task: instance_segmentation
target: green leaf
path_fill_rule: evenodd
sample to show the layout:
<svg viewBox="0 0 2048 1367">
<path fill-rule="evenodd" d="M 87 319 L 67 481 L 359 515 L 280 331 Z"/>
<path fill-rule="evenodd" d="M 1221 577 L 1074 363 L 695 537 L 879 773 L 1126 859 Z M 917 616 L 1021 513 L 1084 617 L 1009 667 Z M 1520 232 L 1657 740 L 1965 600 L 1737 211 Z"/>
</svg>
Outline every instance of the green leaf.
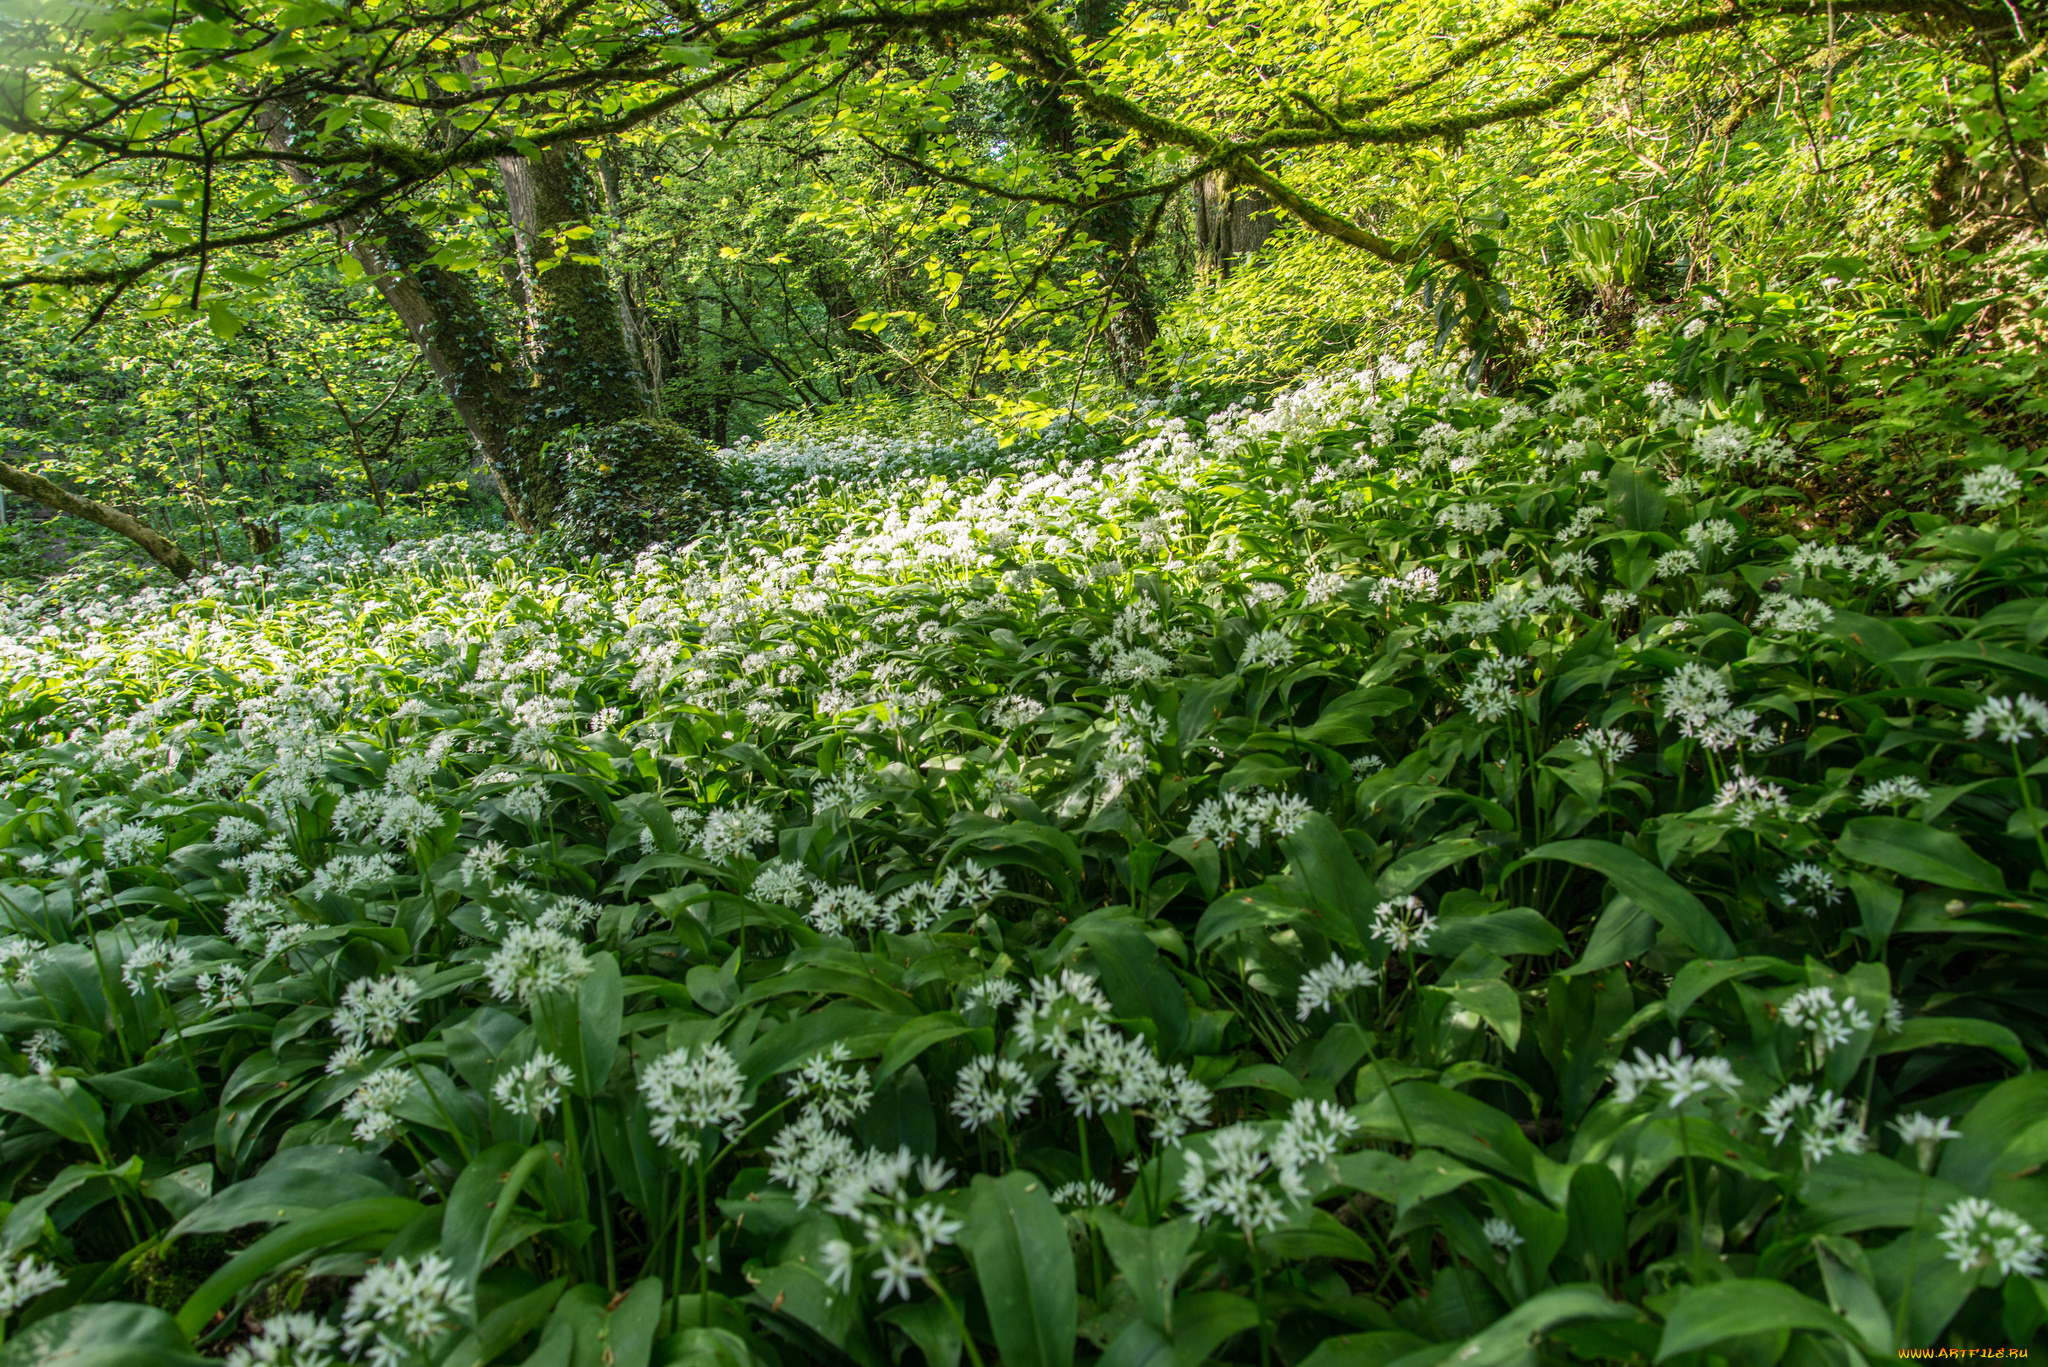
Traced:
<svg viewBox="0 0 2048 1367">
<path fill-rule="evenodd" d="M 105 1117 L 99 1102 L 73 1078 L 59 1078 L 54 1081 L 35 1075 L 7 1078 L 0 1086 L 0 1109 L 19 1114 L 72 1142 L 87 1146 L 103 1156 L 106 1152 Z"/>
<path fill-rule="evenodd" d="M 1137 1227 L 1104 1210 L 1094 1215 L 1094 1221 L 1113 1260 L 1145 1321 L 1163 1334 L 1171 1337 L 1174 1290 L 1201 1229 L 1190 1220 L 1172 1220 L 1150 1227 Z"/>
<path fill-rule="evenodd" d="M 1623 529 L 1638 532 L 1656 531 L 1666 519 L 1667 503 L 1655 477 L 1630 463 L 1617 462 L 1608 473 L 1607 482 L 1609 512 Z"/>
<path fill-rule="evenodd" d="M 1996 894 L 2005 891 L 2005 878 L 1997 866 L 1977 855 L 1960 837 L 1951 832 L 1939 831 L 1923 822 L 1901 818 L 1873 816 L 1847 821 L 1836 850 L 1846 857 L 1937 886 Z"/>
<path fill-rule="evenodd" d="M 1485 842 L 1473 839 L 1439 840 L 1396 858 L 1378 877 L 1375 893 L 1381 901 L 1407 896 L 1441 870 L 1495 847 Z"/>
<path fill-rule="evenodd" d="M 1741 980 L 1767 973 L 1776 975 L 1788 982 L 1801 980 L 1806 976 L 1803 968 L 1766 956 L 1747 956 L 1724 961 L 1697 959 L 1684 964 L 1674 978 L 1665 1003 L 1667 1017 L 1675 1026 L 1682 1020 L 1693 1004 L 1722 983 Z"/>
<path fill-rule="evenodd" d="M 1761 1332 L 1805 1330 L 1829 1334 L 1868 1354 L 1871 1350 L 1840 1315 L 1779 1281 L 1760 1279 L 1739 1279 L 1690 1288 L 1669 1312 L 1656 1360 L 1661 1362 L 1679 1354 L 1698 1351 L 1732 1339 Z"/>
<path fill-rule="evenodd" d="M 1696 952 L 1710 958 L 1727 959 L 1736 957 L 1736 945 L 1698 898 L 1640 855 L 1607 841 L 1576 839 L 1548 843 L 1529 853 L 1519 864 L 1540 859 L 1559 859 L 1597 872 Z"/>
<path fill-rule="evenodd" d="M 424 1208 L 409 1198 L 387 1196 L 352 1202 L 296 1220 L 270 1233 L 233 1257 L 192 1293 L 178 1313 L 177 1324 L 188 1335 L 196 1335 L 244 1288 L 316 1250 L 370 1235 L 392 1233 L 411 1222 Z"/>
<path fill-rule="evenodd" d="M 1373 891 L 1373 886 L 1341 832 L 1323 813 L 1312 813 L 1292 835 L 1282 838 L 1293 872 L 1305 888 L 1313 905 L 1348 922 L 1358 944 L 1369 943 L 1373 923 L 1372 912 L 1378 900 Z"/>
<path fill-rule="evenodd" d="M 446 1204 L 440 1244 L 442 1252 L 453 1264 L 451 1276 L 472 1302 L 478 1278 L 503 1251 L 492 1248 L 516 1208 L 520 1193 L 533 1172 L 551 1155 L 547 1144 L 536 1144 L 522 1152 L 517 1144 L 493 1145 L 476 1156 L 459 1176 Z"/>
<path fill-rule="evenodd" d="M 971 1033 L 975 1030 L 955 1012 L 938 1012 L 919 1017 L 903 1024 L 890 1038 L 883 1050 L 875 1076 L 877 1082 L 884 1080 L 915 1060 L 926 1050 L 947 1040 Z"/>
<path fill-rule="evenodd" d="M 2028 1053 L 2018 1035 L 2009 1028 L 1994 1022 L 1964 1017 L 1923 1017 L 1910 1017 L 1897 1033 L 1881 1033 L 1873 1042 L 1869 1055 L 1884 1056 L 1940 1045 L 1985 1048 L 1997 1054 L 2018 1069 L 2029 1067 Z"/>
<path fill-rule="evenodd" d="M 345 1203 L 401 1194 L 406 1183 L 386 1159 L 350 1146 L 321 1145 L 284 1149 L 256 1175 L 228 1187 L 179 1220 L 165 1236 L 167 1242 L 191 1233 L 218 1233 L 250 1225 L 282 1223 Z"/>
<path fill-rule="evenodd" d="M 1074 1359 L 1078 1316 L 1075 1264 L 1064 1220 L 1038 1177 L 1017 1169 L 997 1178 L 977 1175 L 972 1185 L 964 1247 L 973 1266 L 994 1338 L 1005 1367 L 1070 1367 Z"/>
<path fill-rule="evenodd" d="M 235 310 L 224 301 L 216 300 L 206 304 L 207 319 L 210 330 L 219 341 L 225 342 L 232 341 L 244 328 L 245 322 Z"/>
<path fill-rule="evenodd" d="M 1641 1312 L 1630 1306 L 1613 1302 L 1593 1286 L 1575 1284 L 1550 1288 L 1533 1296 L 1483 1330 L 1467 1339 L 1464 1345 L 1445 1359 L 1462 1367 L 1506 1367 L 1527 1362 L 1532 1342 L 1561 1325 L 1590 1320 L 1618 1320 L 1639 1318 Z"/>
<path fill-rule="evenodd" d="M 1571 977 L 1600 972 L 1647 953 L 1655 944 L 1656 924 L 1638 903 L 1625 896 L 1616 896 L 1609 901 L 1597 920 L 1578 961 L 1564 971 L 1563 976 Z"/>
<path fill-rule="evenodd" d="M 1387 1367 L 1398 1359 L 1429 1347 L 1426 1341 L 1407 1331 L 1384 1330 L 1334 1336 L 1325 1339 L 1300 1363 L 1300 1367 Z"/>
<path fill-rule="evenodd" d="M 0 1367 L 207 1367 L 215 1361 L 192 1352 L 176 1321 L 166 1311 L 150 1306 L 119 1302 L 84 1305 L 61 1311 L 16 1332 L 0 1354 Z"/>
</svg>

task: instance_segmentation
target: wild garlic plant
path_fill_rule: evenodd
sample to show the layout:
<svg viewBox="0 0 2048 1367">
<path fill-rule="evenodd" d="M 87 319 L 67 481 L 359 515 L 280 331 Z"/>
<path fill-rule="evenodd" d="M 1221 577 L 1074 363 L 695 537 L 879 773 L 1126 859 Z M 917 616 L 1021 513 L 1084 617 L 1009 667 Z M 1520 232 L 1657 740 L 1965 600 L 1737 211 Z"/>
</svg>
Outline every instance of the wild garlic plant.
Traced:
<svg viewBox="0 0 2048 1367">
<path fill-rule="evenodd" d="M 1469 394 L 1418 354 L 1210 412 L 1154 412 L 1041 437 L 761 442 L 731 456 L 749 497 L 699 542 L 562 564 L 502 538 L 295 547 L 276 564 L 91 603 L 26 593 L 0 603 L 0 999 L 10 1315 L 265 1362 L 516 1361 L 606 1351 L 755 1360 L 1050 1362 L 1076 1341 L 1123 1361 L 1193 1345 L 1222 1360 L 1303 1362 L 1328 1338 L 1366 1331 L 1390 1354 L 1480 1355 L 1500 1336 L 1572 1335 L 1590 1357 L 1658 1356 L 1717 1285 L 1766 1277 L 1865 1354 L 2034 1333 L 2048 1208 L 2025 1125 L 2043 1102 L 2034 994 L 2044 903 L 2038 581 L 2048 561 L 2021 476 L 1970 475 L 1953 519 L 1849 541 L 1807 534 L 1781 490 L 1804 457 L 1767 413 L 1619 368 L 1558 373 L 1532 398 Z M 149 1270 L 190 1254 L 203 1275 L 173 1292 Z"/>
</svg>

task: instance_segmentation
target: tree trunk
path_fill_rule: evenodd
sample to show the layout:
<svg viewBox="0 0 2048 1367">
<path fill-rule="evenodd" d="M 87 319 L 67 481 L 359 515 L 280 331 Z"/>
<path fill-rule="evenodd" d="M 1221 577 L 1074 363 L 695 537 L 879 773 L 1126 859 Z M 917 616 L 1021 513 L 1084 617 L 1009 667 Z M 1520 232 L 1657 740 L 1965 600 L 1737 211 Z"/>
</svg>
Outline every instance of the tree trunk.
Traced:
<svg viewBox="0 0 2048 1367">
<path fill-rule="evenodd" d="M 661 416 L 662 357 L 644 301 L 647 291 L 647 272 L 636 270 L 622 273 L 616 291 L 621 323 L 629 349 L 640 363 L 640 377 L 645 405 L 654 416 Z M 607 210 L 614 220 L 623 219 L 624 212 L 615 147 L 608 146 L 597 164 Z"/>
<path fill-rule="evenodd" d="M 57 511 L 85 519 L 132 540 L 180 581 L 187 579 L 198 567 L 181 548 L 128 514 L 99 502 L 70 493 L 45 478 L 0 461 L 0 486 Z"/>
<path fill-rule="evenodd" d="M 1127 386 L 1135 382 L 1143 369 L 1145 354 L 1158 332 L 1157 301 L 1138 257 L 1145 226 L 1135 201 L 1122 201 L 1096 209 L 1083 220 L 1088 233 L 1100 244 L 1094 254 L 1093 275 L 1107 297 L 1103 318 L 1106 352 L 1117 377 Z M 1024 123 L 1043 147 L 1070 156 L 1078 149 L 1083 133 L 1099 144 L 1120 131 L 1100 124 L 1083 128 L 1079 116 L 1057 84 L 1029 83 L 1025 91 L 1031 107 Z M 1097 41 L 1115 30 L 1125 8 L 1124 0 L 1081 0 L 1074 10 L 1073 25 L 1082 36 Z M 1120 182 L 1138 178 L 1137 164 L 1127 151 L 1119 151 L 1107 164 Z"/>
<path fill-rule="evenodd" d="M 1256 189 L 1239 187 L 1224 171 L 1213 171 L 1194 185 L 1199 275 L 1214 284 L 1227 280 L 1240 259 L 1258 249 L 1279 225 L 1279 217 L 1267 195 Z"/>
<path fill-rule="evenodd" d="M 511 358 L 502 347 L 493 324 L 466 277 L 431 263 L 436 247 L 429 235 L 407 218 L 391 213 L 351 215 L 334 224 L 336 240 L 359 264 L 394 311 L 436 375 L 473 440 L 485 468 L 490 472 L 515 523 L 528 532 L 537 528 L 524 486 L 531 483 L 519 440 L 524 409 Z M 264 130 L 271 147 L 286 153 L 291 148 L 294 125 L 290 111 L 274 104 L 265 108 Z M 293 182 L 317 190 L 328 189 L 311 170 L 288 160 L 283 166 Z"/>
</svg>

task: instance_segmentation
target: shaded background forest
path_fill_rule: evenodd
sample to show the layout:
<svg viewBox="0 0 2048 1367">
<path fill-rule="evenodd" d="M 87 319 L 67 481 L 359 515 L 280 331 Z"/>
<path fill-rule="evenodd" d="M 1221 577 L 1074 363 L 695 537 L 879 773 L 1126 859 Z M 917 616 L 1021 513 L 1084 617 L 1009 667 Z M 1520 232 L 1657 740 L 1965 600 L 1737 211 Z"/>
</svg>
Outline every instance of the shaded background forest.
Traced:
<svg viewBox="0 0 2048 1367">
<path fill-rule="evenodd" d="M 787 80 L 744 79 L 611 133 L 533 156 L 566 159 L 582 197 L 549 234 L 522 234 L 518 158 L 460 166 L 406 187 L 399 209 L 432 234 L 432 264 L 464 278 L 508 355 L 539 356 L 549 271 L 600 276 L 615 303 L 643 408 L 714 450 L 772 434 L 1028 429 L 1130 405 L 1219 404 L 1318 368 L 1412 344 L 1486 352 L 1472 380 L 1510 390 L 1534 361 L 1651 345 L 1718 298 L 1766 300 L 1725 378 L 1789 384 L 1845 437 L 1873 373 L 1898 427 L 1898 373 L 2026 342 L 2039 282 L 2043 85 L 2025 24 L 1993 43 L 1981 20 L 1864 10 L 1853 16 L 1822 11 L 1643 46 L 1549 108 L 1481 129 L 1267 158 L 1320 204 L 1393 243 L 1473 247 L 1484 261 L 1391 263 L 1306 223 L 1232 169 L 1094 118 L 1072 92 L 945 43 L 857 46 L 794 98 Z M 18 104 L 4 218 L 15 287 L 0 296 L 0 442 L 9 461 L 146 521 L 201 559 L 248 559 L 304 526 L 506 516 L 460 413 L 356 258 L 327 231 L 298 232 L 181 261 L 109 291 L 70 267 L 146 240 L 190 244 L 194 212 L 261 223 L 286 176 L 258 162 L 205 170 L 120 150 L 63 140 Z M 1415 22 L 1408 58 L 1538 13 L 1299 15 L 1281 6 L 1115 11 L 1083 4 L 1059 20 L 1118 90 L 1170 89 L 1177 63 L 1214 68 L 1180 103 L 1229 128 L 1268 101 L 1317 103 L 1292 87 L 1331 52 Z M 0 573 L 40 578 L 80 556 L 135 560 L 132 547 L 14 498 L 0 546 Z M 1476 105 L 1504 72 L 1542 79 L 1542 53 L 1461 69 L 1453 47 L 1442 107 Z M 460 145 L 454 122 L 401 113 L 396 131 L 426 150 Z M 363 138 L 394 129 L 391 113 L 348 106 Z"/>
</svg>

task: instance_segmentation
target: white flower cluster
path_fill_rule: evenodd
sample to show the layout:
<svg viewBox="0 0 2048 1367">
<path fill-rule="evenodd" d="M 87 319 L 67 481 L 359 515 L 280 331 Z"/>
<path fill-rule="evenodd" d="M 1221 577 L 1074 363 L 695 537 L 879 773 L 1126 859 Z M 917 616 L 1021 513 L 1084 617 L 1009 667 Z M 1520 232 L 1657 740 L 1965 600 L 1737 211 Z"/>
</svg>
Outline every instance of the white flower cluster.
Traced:
<svg viewBox="0 0 2048 1367">
<path fill-rule="evenodd" d="M 1288 1118 L 1269 1135 L 1264 1127 L 1242 1122 L 1203 1135 L 1200 1145 L 1187 1145 L 1179 1198 L 1199 1223 L 1224 1222 L 1249 1236 L 1278 1227 L 1292 1209 L 1314 1196 L 1318 1184 L 1311 1179 L 1328 1172 L 1328 1166 L 1361 1126 L 1354 1116 L 1334 1103 L 1304 1098 L 1295 1102 Z"/>
<path fill-rule="evenodd" d="M 1786 1086 L 1767 1103 L 1762 1114 L 1762 1131 L 1777 1145 L 1794 1136 L 1798 1139 L 1804 1163 L 1809 1166 L 1835 1153 L 1859 1154 L 1867 1149 L 1867 1138 L 1859 1122 L 1849 1113 L 1847 1100 L 1828 1090 L 1817 1090 L 1803 1082 Z"/>
<path fill-rule="evenodd" d="M 1638 1047 L 1632 1060 L 1614 1065 L 1615 1101 L 1627 1106 L 1646 1093 L 1658 1094 L 1663 1104 L 1676 1111 L 1693 1098 L 1716 1090 L 1732 1100 L 1738 1096 L 1742 1085 L 1731 1064 L 1719 1056 L 1695 1056 L 1686 1054 L 1680 1041 L 1673 1038 L 1665 1055 L 1653 1055 Z"/>
<path fill-rule="evenodd" d="M 1257 787 L 1230 790 L 1201 802 L 1190 819 L 1186 834 L 1196 845 L 1212 841 L 1219 849 L 1230 850 L 1240 845 L 1256 850 L 1267 833 L 1276 838 L 1296 834 L 1315 809 L 1304 798 L 1288 793 L 1272 793 Z"/>
</svg>

